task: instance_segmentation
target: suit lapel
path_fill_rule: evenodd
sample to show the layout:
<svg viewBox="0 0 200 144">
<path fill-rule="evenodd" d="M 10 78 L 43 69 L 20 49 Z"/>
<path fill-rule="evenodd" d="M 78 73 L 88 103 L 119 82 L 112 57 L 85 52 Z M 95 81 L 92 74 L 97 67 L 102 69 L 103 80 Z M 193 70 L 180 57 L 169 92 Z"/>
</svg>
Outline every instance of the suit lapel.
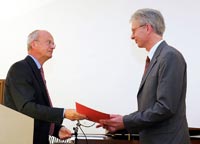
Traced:
<svg viewBox="0 0 200 144">
<path fill-rule="evenodd" d="M 140 84 L 140 85 L 139 89 L 138 94 L 142 88 L 142 87 L 144 84 L 146 80 L 152 69 L 157 62 L 157 59 L 161 52 L 163 48 L 164 47 L 168 44 L 164 41 L 158 46 L 157 50 L 156 50 L 154 55 L 151 61 L 148 69 L 147 70 L 146 74 L 143 75 L 142 80 Z"/>
<path fill-rule="evenodd" d="M 43 96 L 47 103 L 50 105 L 48 95 L 46 90 L 46 86 L 45 86 L 44 82 L 40 73 L 40 71 L 34 61 L 30 56 L 28 56 L 24 59 L 27 61 L 28 65 L 30 65 L 31 68 L 33 72 L 34 76 L 38 82 L 39 86 L 40 85 L 42 93 L 44 93 L 44 95 Z"/>
</svg>

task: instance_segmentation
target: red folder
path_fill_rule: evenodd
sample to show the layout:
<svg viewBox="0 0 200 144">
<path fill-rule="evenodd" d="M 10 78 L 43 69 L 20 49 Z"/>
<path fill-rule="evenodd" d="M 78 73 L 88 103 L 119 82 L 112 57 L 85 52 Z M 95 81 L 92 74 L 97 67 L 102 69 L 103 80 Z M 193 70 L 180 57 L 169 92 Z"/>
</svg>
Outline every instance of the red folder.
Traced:
<svg viewBox="0 0 200 144">
<path fill-rule="evenodd" d="M 76 110 L 78 113 L 86 115 L 88 120 L 99 123 L 99 120 L 102 119 L 110 119 L 110 115 L 99 111 L 93 109 L 85 106 L 77 102 L 75 103 L 76 105 Z"/>
</svg>

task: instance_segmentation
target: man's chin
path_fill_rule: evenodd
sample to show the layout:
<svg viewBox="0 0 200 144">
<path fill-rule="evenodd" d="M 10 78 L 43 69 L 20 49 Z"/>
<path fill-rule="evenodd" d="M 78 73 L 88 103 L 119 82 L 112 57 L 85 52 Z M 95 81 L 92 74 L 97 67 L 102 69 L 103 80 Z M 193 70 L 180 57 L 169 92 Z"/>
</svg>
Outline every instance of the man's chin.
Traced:
<svg viewBox="0 0 200 144">
<path fill-rule="evenodd" d="M 48 58 L 52 58 L 54 56 L 51 54 L 49 54 Z"/>
</svg>

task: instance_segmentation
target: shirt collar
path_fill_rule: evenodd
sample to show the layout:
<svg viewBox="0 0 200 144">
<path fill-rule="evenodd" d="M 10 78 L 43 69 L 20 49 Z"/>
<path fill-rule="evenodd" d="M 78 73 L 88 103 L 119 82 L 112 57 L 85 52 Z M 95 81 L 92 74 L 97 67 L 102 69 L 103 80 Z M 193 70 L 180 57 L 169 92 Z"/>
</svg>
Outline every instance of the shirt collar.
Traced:
<svg viewBox="0 0 200 144">
<path fill-rule="evenodd" d="M 33 57 L 33 56 L 29 54 L 29 55 L 34 61 L 37 66 L 38 70 L 39 68 L 40 70 L 41 66 L 37 59 Z"/>
<path fill-rule="evenodd" d="M 150 50 L 148 54 L 149 59 L 152 60 L 154 54 L 156 50 L 160 44 L 160 43 L 164 41 L 165 40 L 161 40 L 155 44 Z"/>
</svg>

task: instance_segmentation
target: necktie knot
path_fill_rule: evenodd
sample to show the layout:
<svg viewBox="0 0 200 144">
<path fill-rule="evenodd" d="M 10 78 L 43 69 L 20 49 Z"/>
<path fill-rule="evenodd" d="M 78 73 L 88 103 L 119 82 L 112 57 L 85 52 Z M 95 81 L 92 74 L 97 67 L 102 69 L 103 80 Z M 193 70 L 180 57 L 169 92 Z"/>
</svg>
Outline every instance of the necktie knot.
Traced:
<svg viewBox="0 0 200 144">
<path fill-rule="evenodd" d="M 44 78 L 45 80 L 43 68 L 41 66 L 40 71 L 41 75 L 44 81 Z"/>
<path fill-rule="evenodd" d="M 150 62 L 150 60 L 148 56 L 146 58 L 146 62 L 145 66 L 144 73 L 145 74 L 149 66 Z"/>
<path fill-rule="evenodd" d="M 150 63 L 150 59 L 147 55 L 146 59 L 146 63 Z"/>
</svg>

